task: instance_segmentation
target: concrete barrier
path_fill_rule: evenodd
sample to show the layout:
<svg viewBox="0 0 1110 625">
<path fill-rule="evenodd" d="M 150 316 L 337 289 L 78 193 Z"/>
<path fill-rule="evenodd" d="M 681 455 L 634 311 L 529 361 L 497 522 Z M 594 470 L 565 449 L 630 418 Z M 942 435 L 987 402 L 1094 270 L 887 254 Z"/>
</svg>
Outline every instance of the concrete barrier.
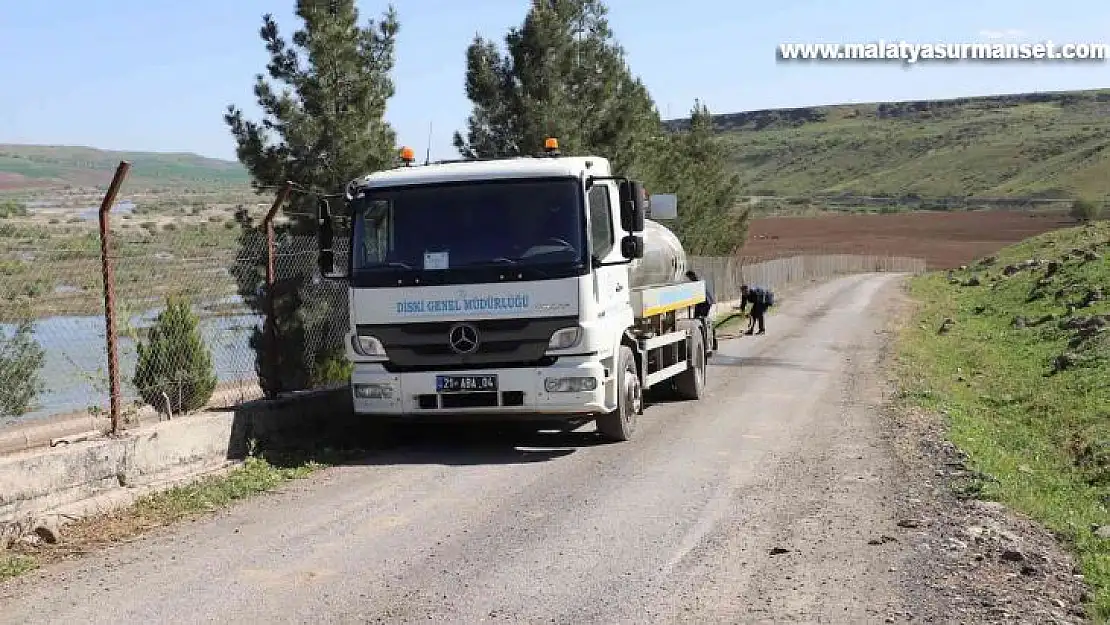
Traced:
<svg viewBox="0 0 1110 625">
<path fill-rule="evenodd" d="M 75 413 L 22 423 L 0 425 L 0 454 L 6 454 L 44 446 L 49 446 L 53 440 L 78 435 L 92 431 L 102 431 L 111 427 L 108 418 L 98 417 L 85 413 Z"/>
<path fill-rule="evenodd" d="M 0 423 L 0 455 L 56 444 L 59 440 L 83 436 L 90 432 L 109 430 L 111 423 L 106 413 L 93 414 L 85 411 L 79 411 L 11 423 Z M 250 390 L 241 383 L 237 382 L 218 386 L 210 400 L 209 407 L 223 407 L 239 405 L 261 397 L 261 389 Z M 148 405 L 136 409 L 128 407 L 124 420 L 135 425 L 161 422 L 164 417 Z"/>
<path fill-rule="evenodd" d="M 139 425 L 117 437 L 102 435 L 94 439 L 51 447 L 31 449 L 0 457 L 0 526 L 63 511 L 77 511 L 75 516 L 81 516 L 81 503 L 93 501 L 127 501 L 126 492 L 147 492 L 153 485 L 195 476 L 219 469 L 246 458 L 251 440 L 257 441 L 263 447 L 282 444 L 291 438 L 312 438 L 328 428 L 347 422 L 352 413 L 350 392 L 345 388 L 298 394 L 289 398 L 249 402 L 228 411 L 214 411 L 181 417 L 173 420 Z"/>
</svg>

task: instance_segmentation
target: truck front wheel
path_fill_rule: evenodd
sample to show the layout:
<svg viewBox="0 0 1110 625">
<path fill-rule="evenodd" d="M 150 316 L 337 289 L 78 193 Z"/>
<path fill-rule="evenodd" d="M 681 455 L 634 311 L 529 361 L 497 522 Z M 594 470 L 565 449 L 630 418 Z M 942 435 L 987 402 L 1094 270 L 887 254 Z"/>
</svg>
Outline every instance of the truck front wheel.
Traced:
<svg viewBox="0 0 1110 625">
<path fill-rule="evenodd" d="M 596 419 L 596 430 L 605 438 L 615 441 L 626 441 L 632 438 L 643 404 L 642 388 L 633 353 L 628 346 L 620 347 L 616 380 L 617 388 L 617 409 Z"/>
<path fill-rule="evenodd" d="M 699 328 L 691 327 L 689 358 L 689 367 L 675 378 L 675 386 L 677 393 L 682 399 L 697 400 L 703 396 L 704 391 L 706 364 L 706 348 Z"/>
</svg>

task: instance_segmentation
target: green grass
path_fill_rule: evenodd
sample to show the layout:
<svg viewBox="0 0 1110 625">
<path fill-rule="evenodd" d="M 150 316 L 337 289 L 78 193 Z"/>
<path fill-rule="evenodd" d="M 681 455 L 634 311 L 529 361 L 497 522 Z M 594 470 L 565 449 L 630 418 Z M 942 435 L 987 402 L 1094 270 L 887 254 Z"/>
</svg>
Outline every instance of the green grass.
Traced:
<svg viewBox="0 0 1110 625">
<path fill-rule="evenodd" d="M 1080 303 L 1095 286 L 1110 297 L 1110 221 L 1091 225 L 1052 232 L 1001 250 L 996 260 L 987 259 L 950 276 L 933 274 L 913 280 L 911 294 L 922 303 L 918 320 L 901 336 L 900 353 L 905 401 L 947 416 L 950 439 L 969 454 L 974 469 L 988 477 L 970 486 L 974 495 L 1003 502 L 1045 524 L 1075 550 L 1092 590 L 1091 610 L 1102 621 L 1110 620 L 1110 541 L 1096 536 L 1093 526 L 1110 524 L 1110 330 L 1093 333 L 1077 344 L 1078 330 L 1066 328 L 1068 321 L 1110 313 L 1110 301 L 1104 300 L 1069 312 L 1068 304 Z M 1004 278 L 1004 269 L 1030 258 L 1046 262 Z M 1070 366 L 1056 373 L 1055 360 L 1068 353 Z M 1053 277 L 1045 280 L 1051 260 L 1059 264 Z M 1086 258 L 1072 250 L 1097 253 L 1101 259 Z M 1014 327 L 1017 316 L 1030 320 L 1026 327 Z M 953 322 L 946 333 L 937 332 L 947 318 Z M 965 286 L 971 276 L 977 276 L 981 286 Z"/>
<path fill-rule="evenodd" d="M 237 501 L 271 490 L 291 480 L 304 478 L 325 465 L 314 461 L 272 464 L 261 458 L 252 456 L 228 474 L 202 479 L 196 482 L 146 496 L 122 511 L 80 520 L 63 528 L 61 548 L 48 547 L 43 549 L 23 548 L 0 552 L 0 581 L 23 574 L 51 561 L 62 558 L 73 551 L 81 551 L 90 546 L 114 542 L 137 535 L 150 528 L 163 526 L 225 507 Z"/>
<path fill-rule="evenodd" d="M 0 553 L 0 581 L 21 575 L 37 568 L 37 563 L 32 557 L 21 554 L 4 554 Z"/>
<path fill-rule="evenodd" d="M 188 187 L 197 190 L 241 186 L 246 187 L 249 183 L 248 172 L 237 162 L 209 158 L 187 153 L 126 152 L 102 150 L 84 147 L 0 144 L 0 173 L 19 174 L 38 186 L 78 186 L 107 185 L 118 163 L 123 159 L 132 163 L 132 169 L 128 176 L 129 188 L 145 188 Z"/>
<path fill-rule="evenodd" d="M 975 196 L 1101 198 L 1110 195 L 1110 122 L 1110 90 L 1004 95 L 929 101 L 857 104 L 719 114 L 713 120 L 732 151 L 732 160 L 746 195 L 810 196 L 824 194 L 895 195 L 916 194 L 927 198 Z M 71 186 L 106 185 L 120 159 L 133 163 L 127 188 L 210 190 L 214 188 L 246 188 L 250 178 L 239 163 L 181 153 L 117 152 L 81 147 L 0 144 L 0 173 L 20 174 L 38 185 Z M 685 119 L 666 122 L 669 128 L 681 128 Z M 805 207 L 783 207 L 794 213 Z"/>
<path fill-rule="evenodd" d="M 716 330 L 719 335 L 738 333 L 746 329 L 749 319 L 747 313 L 742 313 L 738 311 L 729 311 L 729 312 L 718 315 L 713 321 Z"/>
<path fill-rule="evenodd" d="M 304 478 L 323 465 L 309 463 L 288 467 L 276 466 L 259 457 L 249 457 L 244 464 L 225 476 L 211 478 L 150 495 L 139 500 L 133 505 L 133 513 L 146 519 L 153 520 L 160 524 L 167 524 L 198 514 L 224 507 L 238 500 L 270 490 L 289 480 Z"/>
<path fill-rule="evenodd" d="M 715 115 L 714 122 L 731 148 L 735 169 L 742 181 L 745 194 L 804 196 L 850 192 L 863 195 L 916 194 L 926 197 L 954 196 L 1067 197 L 1088 196 L 1098 200 L 1110 194 L 1110 123 L 1106 122 L 1110 104 L 1110 90 L 1014 95 L 935 101 L 849 105 Z M 667 122 L 672 127 L 682 127 L 682 120 Z"/>
</svg>

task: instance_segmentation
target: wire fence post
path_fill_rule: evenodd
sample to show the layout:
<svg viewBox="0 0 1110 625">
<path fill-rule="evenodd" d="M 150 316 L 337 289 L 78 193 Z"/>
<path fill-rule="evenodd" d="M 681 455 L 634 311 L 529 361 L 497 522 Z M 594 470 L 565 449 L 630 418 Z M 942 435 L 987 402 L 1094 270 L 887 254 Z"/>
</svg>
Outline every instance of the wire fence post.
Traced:
<svg viewBox="0 0 1110 625">
<path fill-rule="evenodd" d="M 104 298 L 109 385 L 109 394 L 111 429 L 112 434 L 118 434 L 120 429 L 120 409 L 121 397 L 115 301 L 115 281 L 111 250 L 110 212 L 115 203 L 119 189 L 131 166 L 128 161 L 120 161 L 107 191 L 104 196 L 98 213 Z"/>
<path fill-rule="evenodd" d="M 280 208 L 287 200 L 292 190 L 292 182 L 287 181 L 279 191 L 273 203 L 263 220 L 266 242 L 266 265 L 265 280 L 266 288 L 265 301 L 266 311 L 265 329 L 270 346 L 276 347 L 278 339 L 275 290 L 276 278 L 276 265 L 275 232 L 273 222 Z M 274 394 L 281 392 L 281 376 L 275 376 L 274 382 L 279 385 Z M 276 354 L 276 350 L 270 352 Z"/>
</svg>

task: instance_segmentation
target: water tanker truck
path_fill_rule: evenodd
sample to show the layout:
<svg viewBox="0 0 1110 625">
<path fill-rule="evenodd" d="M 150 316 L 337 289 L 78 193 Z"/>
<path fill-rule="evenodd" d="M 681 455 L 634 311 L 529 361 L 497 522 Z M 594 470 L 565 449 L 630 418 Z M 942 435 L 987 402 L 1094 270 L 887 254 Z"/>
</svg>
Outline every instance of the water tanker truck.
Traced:
<svg viewBox="0 0 1110 625">
<path fill-rule="evenodd" d="M 706 363 L 715 343 L 711 321 L 693 314 L 695 305 L 706 301 L 705 282 L 686 279 L 687 256 L 675 234 L 658 222 L 678 217 L 675 195 L 647 195 L 641 182 L 613 174 L 605 157 L 559 155 L 557 140 L 550 139 L 536 156 L 413 164 L 412 149 L 402 149 L 402 165 L 356 179 L 347 186 L 342 209 L 320 202 L 319 263 L 324 277 L 347 281 L 350 326 L 345 349 L 353 366 L 350 383 L 355 413 L 371 418 L 430 419 L 496 418 L 596 423 L 597 432 L 610 440 L 629 440 L 644 409 L 645 390 L 654 389 L 693 401 L 704 394 Z M 345 268 L 336 265 L 334 220 L 339 215 L 350 225 L 349 254 Z"/>
</svg>

